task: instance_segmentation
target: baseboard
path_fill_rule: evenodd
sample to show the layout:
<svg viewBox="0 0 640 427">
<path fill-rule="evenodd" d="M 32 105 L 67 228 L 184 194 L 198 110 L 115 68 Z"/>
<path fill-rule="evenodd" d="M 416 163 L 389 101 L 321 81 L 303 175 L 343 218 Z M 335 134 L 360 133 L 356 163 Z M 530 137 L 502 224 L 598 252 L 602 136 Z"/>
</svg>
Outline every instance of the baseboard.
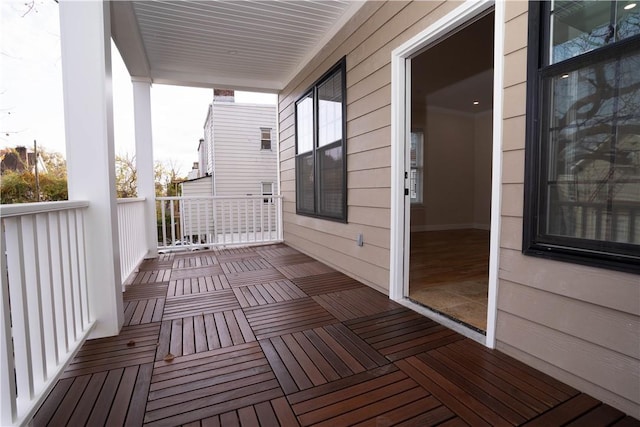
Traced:
<svg viewBox="0 0 640 427">
<path fill-rule="evenodd" d="M 474 229 L 476 229 L 490 231 L 490 224 L 476 223 L 474 223 L 473 226 Z"/>
</svg>

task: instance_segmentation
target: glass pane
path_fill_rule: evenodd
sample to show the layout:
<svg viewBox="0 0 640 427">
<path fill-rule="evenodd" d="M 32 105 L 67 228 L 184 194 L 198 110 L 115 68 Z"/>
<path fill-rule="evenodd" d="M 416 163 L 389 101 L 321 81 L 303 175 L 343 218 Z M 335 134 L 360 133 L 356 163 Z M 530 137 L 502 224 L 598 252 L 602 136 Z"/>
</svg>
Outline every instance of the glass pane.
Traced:
<svg viewBox="0 0 640 427">
<path fill-rule="evenodd" d="M 335 147 L 324 149 L 318 151 L 319 160 L 320 188 L 319 200 L 320 204 L 318 213 L 338 217 L 343 217 L 343 196 L 344 192 L 343 181 L 343 159 L 342 146 L 338 145 Z"/>
<path fill-rule="evenodd" d="M 300 100 L 296 105 L 296 125 L 297 147 L 297 153 L 300 154 L 313 150 L 313 99 L 311 93 L 308 96 Z"/>
<path fill-rule="evenodd" d="M 343 99 L 342 92 L 342 72 L 339 70 L 318 87 L 319 109 L 319 114 L 318 118 L 319 134 L 318 146 L 321 147 L 332 143 L 342 139 L 342 103 Z"/>
<path fill-rule="evenodd" d="M 640 243 L 640 72 L 640 54 L 636 52 L 619 59 L 608 60 L 545 80 L 546 103 L 550 108 L 544 131 L 547 160 L 546 189 L 543 202 L 546 206 L 546 234 L 593 240 L 627 243 Z"/>
<path fill-rule="evenodd" d="M 314 179 L 313 156 L 311 152 L 307 154 L 296 157 L 297 186 L 297 192 L 296 197 L 298 210 L 314 212 Z"/>
<path fill-rule="evenodd" d="M 630 7 L 636 3 L 628 1 L 580 1 L 556 1 L 552 2 L 551 21 L 551 28 L 552 34 L 550 58 L 552 63 L 556 63 L 620 40 L 640 33 L 640 7 L 636 6 Z"/>
<path fill-rule="evenodd" d="M 640 3 L 633 1 L 618 1 L 616 5 L 616 16 L 615 20 L 616 24 L 616 40 L 621 40 L 636 35 L 640 34 Z"/>
<path fill-rule="evenodd" d="M 423 132 L 411 132 L 410 151 L 410 164 L 411 168 L 410 173 L 410 197 L 412 203 L 422 203 L 422 176 L 423 154 Z"/>
</svg>

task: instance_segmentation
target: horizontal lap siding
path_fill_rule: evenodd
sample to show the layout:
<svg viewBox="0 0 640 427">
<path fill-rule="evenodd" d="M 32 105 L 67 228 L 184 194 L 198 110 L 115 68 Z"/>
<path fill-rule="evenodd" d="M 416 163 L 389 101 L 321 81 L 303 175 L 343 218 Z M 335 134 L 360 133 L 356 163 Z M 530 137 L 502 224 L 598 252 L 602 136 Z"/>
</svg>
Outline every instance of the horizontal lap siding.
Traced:
<svg viewBox="0 0 640 427">
<path fill-rule="evenodd" d="M 525 141 L 527 2 L 507 2 L 506 17 L 503 135 L 502 216 L 497 331 L 497 348 L 636 417 L 640 416 L 640 303 L 640 280 L 639 276 L 526 256 L 521 254 L 522 244 Z"/>
<path fill-rule="evenodd" d="M 271 105 L 257 105 L 228 103 L 214 103 L 213 107 L 214 129 L 213 137 L 215 148 L 215 177 L 216 195 L 220 196 L 229 195 L 261 195 L 261 182 L 277 182 L 276 107 Z M 260 128 L 271 128 L 272 150 L 261 150 L 261 133 Z"/>
<path fill-rule="evenodd" d="M 388 293 L 389 279 L 391 136 L 391 70 L 390 63 L 392 50 L 427 27 L 459 4 L 452 2 L 366 2 L 357 14 L 287 86 L 279 96 L 281 177 L 284 217 L 284 238 L 288 244 L 383 292 Z M 348 225 L 296 215 L 295 194 L 295 101 L 325 72 L 345 55 L 347 63 L 347 139 Z M 355 245 L 358 232 L 364 235 L 364 247 Z"/>
</svg>

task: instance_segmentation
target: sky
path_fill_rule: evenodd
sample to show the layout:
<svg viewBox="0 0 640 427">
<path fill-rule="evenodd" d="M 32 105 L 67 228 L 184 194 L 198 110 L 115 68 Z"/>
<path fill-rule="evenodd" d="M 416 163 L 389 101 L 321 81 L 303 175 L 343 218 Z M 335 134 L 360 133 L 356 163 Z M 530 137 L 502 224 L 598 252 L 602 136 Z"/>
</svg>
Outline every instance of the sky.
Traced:
<svg viewBox="0 0 640 427">
<path fill-rule="evenodd" d="M 0 5 L 0 148 L 22 145 L 32 148 L 34 139 L 45 149 L 65 154 L 64 127 L 58 5 L 52 0 L 35 0 L 33 9 L 29 9 L 26 0 L 1 0 Z M 203 126 L 213 94 L 212 89 L 194 88 L 164 85 L 153 85 L 151 91 L 152 127 L 154 146 L 154 159 L 176 168 L 182 175 L 186 175 L 197 158 L 198 140 L 203 137 Z M 135 151 L 132 84 L 126 68 L 114 44 L 112 43 L 113 100 L 114 106 L 114 141 L 116 154 L 133 156 Z M 236 102 L 263 103 L 276 104 L 276 95 L 236 92 Z"/>
</svg>

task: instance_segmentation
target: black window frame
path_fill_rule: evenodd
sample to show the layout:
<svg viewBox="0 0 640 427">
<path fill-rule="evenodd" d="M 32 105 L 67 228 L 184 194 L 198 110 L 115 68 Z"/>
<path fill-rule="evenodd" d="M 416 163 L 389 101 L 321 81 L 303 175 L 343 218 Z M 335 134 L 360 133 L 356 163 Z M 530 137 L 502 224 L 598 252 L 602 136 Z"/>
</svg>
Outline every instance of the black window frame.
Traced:
<svg viewBox="0 0 640 427">
<path fill-rule="evenodd" d="M 348 216 L 347 195 L 347 162 L 346 129 L 347 100 L 346 93 L 346 56 L 341 59 L 308 88 L 294 103 L 295 128 L 295 165 L 296 187 L 296 214 L 300 215 L 338 222 L 347 223 Z M 318 148 L 319 122 L 318 118 L 319 108 L 318 88 L 325 82 L 334 76 L 336 72 L 341 72 L 342 108 L 342 124 L 341 139 Z M 319 212 L 319 202 L 321 181 L 319 168 L 317 166 L 319 162 L 319 154 L 323 151 L 341 146 L 342 154 L 342 215 L 336 216 Z M 312 100 L 313 127 L 312 150 L 299 153 L 298 128 L 298 103 L 310 96 Z M 310 153 L 313 160 L 313 210 L 301 209 L 298 202 L 300 193 L 299 158 Z"/>
<path fill-rule="evenodd" d="M 527 63 L 525 173 L 524 197 L 523 240 L 522 252 L 526 255 L 632 273 L 640 273 L 640 245 L 631 243 L 621 243 L 544 234 L 544 228 L 540 223 L 545 207 L 542 198 L 544 194 L 544 183 L 541 178 L 545 176 L 550 152 L 543 152 L 542 131 L 544 118 L 543 111 L 550 106 L 544 104 L 544 79 L 553 76 L 559 76 L 602 61 L 614 59 L 640 48 L 640 34 L 630 37 L 556 63 L 549 62 L 550 20 L 550 2 L 529 1 L 529 24 Z"/>
</svg>

